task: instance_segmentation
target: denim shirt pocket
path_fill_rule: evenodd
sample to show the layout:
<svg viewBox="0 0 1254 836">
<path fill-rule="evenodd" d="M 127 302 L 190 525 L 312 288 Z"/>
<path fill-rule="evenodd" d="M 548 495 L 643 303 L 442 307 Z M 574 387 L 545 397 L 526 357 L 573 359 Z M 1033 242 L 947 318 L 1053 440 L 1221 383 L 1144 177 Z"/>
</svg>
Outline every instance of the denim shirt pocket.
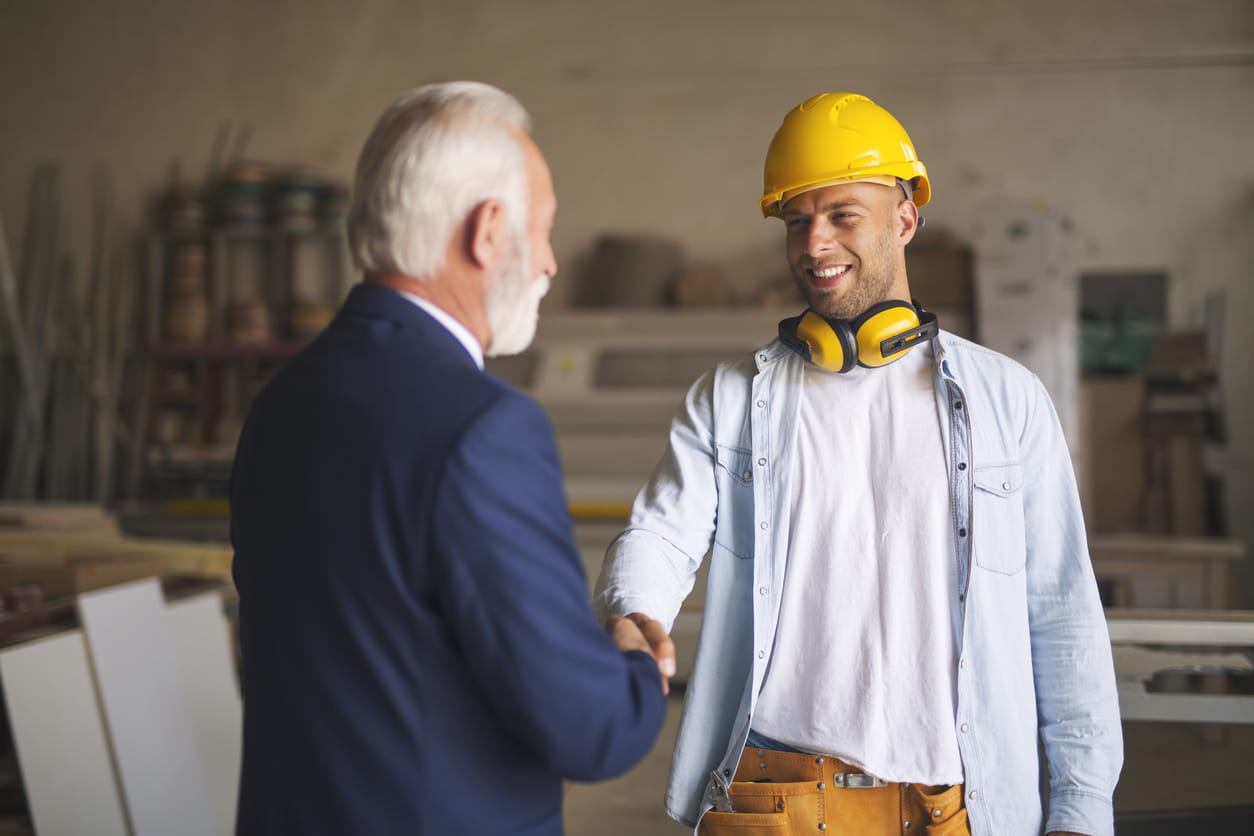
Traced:
<svg viewBox="0 0 1254 836">
<path fill-rule="evenodd" d="M 753 554 L 753 483 L 752 450 L 716 444 L 716 471 L 718 492 L 719 518 L 715 534 L 716 543 L 741 558 L 751 558 Z"/>
<path fill-rule="evenodd" d="M 975 487 L 972 520 L 973 535 L 973 555 L 976 565 L 997 573 L 1009 575 L 1017 574 L 1024 569 L 1026 558 L 1025 522 L 1022 491 L 1023 479 L 1023 466 L 1017 463 L 976 466 L 973 477 Z"/>
</svg>

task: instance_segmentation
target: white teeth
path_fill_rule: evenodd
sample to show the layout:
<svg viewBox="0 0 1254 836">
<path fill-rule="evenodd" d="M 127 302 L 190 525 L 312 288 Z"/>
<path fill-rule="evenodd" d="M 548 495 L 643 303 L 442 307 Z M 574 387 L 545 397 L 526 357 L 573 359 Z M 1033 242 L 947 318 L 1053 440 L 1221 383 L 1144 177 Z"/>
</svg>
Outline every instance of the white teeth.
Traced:
<svg viewBox="0 0 1254 836">
<path fill-rule="evenodd" d="M 820 269 L 816 269 L 811 272 L 818 278 L 831 278 L 844 273 L 849 269 L 847 265 L 842 265 L 838 266 L 830 267 Z"/>
</svg>

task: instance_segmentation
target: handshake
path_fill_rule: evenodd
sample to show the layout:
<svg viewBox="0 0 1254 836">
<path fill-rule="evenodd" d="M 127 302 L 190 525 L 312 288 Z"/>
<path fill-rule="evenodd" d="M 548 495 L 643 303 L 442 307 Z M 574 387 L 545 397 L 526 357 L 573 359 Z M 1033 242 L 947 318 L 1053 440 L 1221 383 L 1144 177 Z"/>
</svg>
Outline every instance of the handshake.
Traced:
<svg viewBox="0 0 1254 836">
<path fill-rule="evenodd" d="M 609 616 L 604 627 L 621 651 L 640 650 L 652 655 L 657 662 L 662 678 L 663 694 L 669 693 L 669 680 L 676 672 L 675 646 L 661 623 L 641 613 L 632 613 L 625 616 Z"/>
</svg>

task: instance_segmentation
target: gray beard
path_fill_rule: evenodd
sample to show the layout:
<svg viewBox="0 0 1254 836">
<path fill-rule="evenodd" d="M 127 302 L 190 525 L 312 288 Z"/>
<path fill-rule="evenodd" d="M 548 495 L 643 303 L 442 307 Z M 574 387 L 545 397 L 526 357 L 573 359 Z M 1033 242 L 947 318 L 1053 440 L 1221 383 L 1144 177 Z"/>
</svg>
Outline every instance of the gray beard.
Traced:
<svg viewBox="0 0 1254 836">
<path fill-rule="evenodd" d="M 549 277 L 543 274 L 534 278 L 527 278 L 525 272 L 529 254 L 524 235 L 514 236 L 510 257 L 488 289 L 485 300 L 486 315 L 491 337 L 485 352 L 488 357 L 505 356 L 521 353 L 530 345 L 534 337 L 538 321 L 538 310 L 540 302 L 550 287 Z"/>
</svg>

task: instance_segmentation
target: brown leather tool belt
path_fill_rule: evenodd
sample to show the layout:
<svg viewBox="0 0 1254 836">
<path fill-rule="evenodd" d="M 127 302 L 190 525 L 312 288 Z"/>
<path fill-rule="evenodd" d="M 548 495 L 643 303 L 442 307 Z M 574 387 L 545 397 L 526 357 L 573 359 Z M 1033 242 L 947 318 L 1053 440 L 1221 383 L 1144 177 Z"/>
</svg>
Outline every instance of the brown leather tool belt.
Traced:
<svg viewBox="0 0 1254 836">
<path fill-rule="evenodd" d="M 726 797 L 700 820 L 699 836 L 811 836 L 822 832 L 826 836 L 916 836 L 967 836 L 969 832 L 961 785 L 939 786 L 885 782 L 835 758 L 746 747 Z"/>
</svg>

